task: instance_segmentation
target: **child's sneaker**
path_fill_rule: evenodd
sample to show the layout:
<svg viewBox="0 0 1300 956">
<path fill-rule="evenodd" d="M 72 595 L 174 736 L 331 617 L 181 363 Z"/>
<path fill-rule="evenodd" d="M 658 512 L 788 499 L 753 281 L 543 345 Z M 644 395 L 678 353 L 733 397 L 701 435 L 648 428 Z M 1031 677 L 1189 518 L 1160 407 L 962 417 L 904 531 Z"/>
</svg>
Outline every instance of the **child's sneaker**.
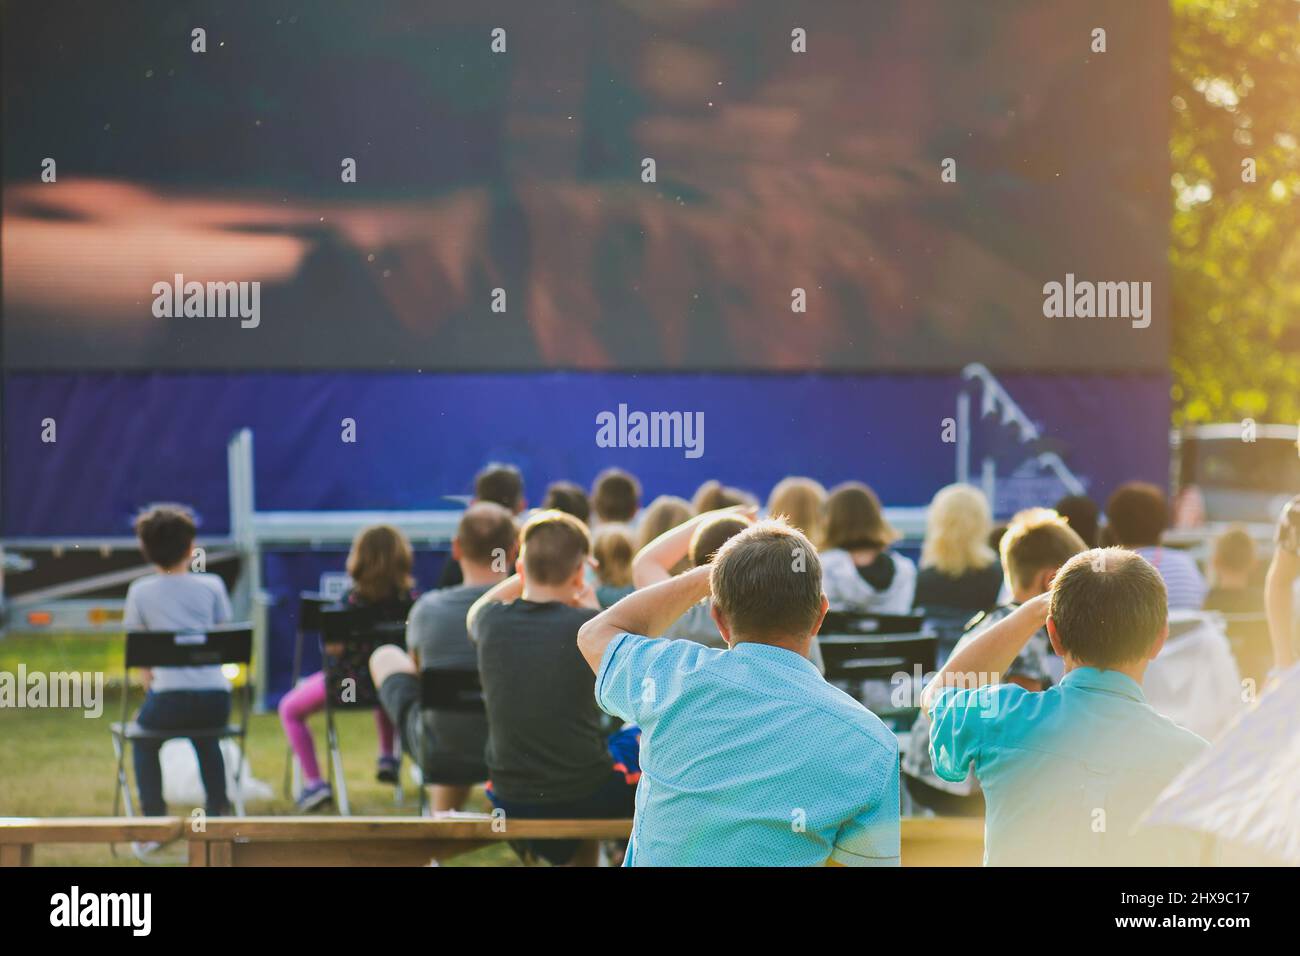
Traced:
<svg viewBox="0 0 1300 956">
<path fill-rule="evenodd" d="M 309 813 L 332 801 L 332 792 L 329 783 L 322 781 L 315 784 L 306 786 L 302 791 L 296 804 L 296 810 L 300 813 Z"/>
<path fill-rule="evenodd" d="M 378 759 L 376 775 L 376 781 L 387 784 L 396 784 L 399 779 L 399 762 L 395 756 L 382 756 Z"/>
</svg>

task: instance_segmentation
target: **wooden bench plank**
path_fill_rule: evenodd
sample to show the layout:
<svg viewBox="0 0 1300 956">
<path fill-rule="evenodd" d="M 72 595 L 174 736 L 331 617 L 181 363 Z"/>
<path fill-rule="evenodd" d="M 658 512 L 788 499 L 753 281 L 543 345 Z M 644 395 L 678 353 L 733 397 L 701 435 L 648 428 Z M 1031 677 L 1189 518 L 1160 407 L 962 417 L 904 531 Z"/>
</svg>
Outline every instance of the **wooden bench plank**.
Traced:
<svg viewBox="0 0 1300 956">
<path fill-rule="evenodd" d="M 110 843 L 154 840 L 165 843 L 184 837 L 188 842 L 190 866 L 246 866 L 291 865 L 327 866 L 424 865 L 432 859 L 445 859 L 505 840 L 539 838 L 595 840 L 628 838 L 631 820 L 530 820 L 499 818 L 483 815 L 442 818 L 367 817 L 283 817 L 209 818 L 203 831 L 194 833 L 182 818 L 0 818 L 0 866 L 30 866 L 36 843 Z M 983 820 L 955 818 L 904 818 L 901 822 L 903 864 L 910 866 L 980 866 L 983 853 Z"/>
<path fill-rule="evenodd" d="M 579 839 L 627 839 L 631 830 L 631 820 L 535 820 L 495 818 L 484 815 L 480 818 L 352 817 L 302 818 L 274 817 L 208 818 L 204 832 L 190 834 L 189 839 L 212 841 L 242 840 L 251 842 L 270 841 L 279 843 L 361 841 L 459 840 L 497 841 L 533 838 Z"/>
<path fill-rule="evenodd" d="M 183 820 L 178 817 L 112 817 L 54 818 L 0 817 L 0 844 L 77 843 L 106 843 L 140 841 L 168 842 L 179 838 L 183 831 Z"/>
</svg>

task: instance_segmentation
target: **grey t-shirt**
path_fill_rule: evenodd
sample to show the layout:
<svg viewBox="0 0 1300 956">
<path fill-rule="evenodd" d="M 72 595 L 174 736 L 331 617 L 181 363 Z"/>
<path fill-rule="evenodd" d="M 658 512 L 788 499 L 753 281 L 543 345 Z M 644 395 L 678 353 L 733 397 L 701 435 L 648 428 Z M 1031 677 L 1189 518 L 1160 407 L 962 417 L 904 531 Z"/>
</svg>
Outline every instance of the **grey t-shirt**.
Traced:
<svg viewBox="0 0 1300 956">
<path fill-rule="evenodd" d="M 477 652 L 467 635 L 466 616 L 471 605 L 488 590 L 490 585 L 462 585 L 425 593 L 412 607 L 407 624 L 407 647 L 418 656 L 420 669 L 478 670 Z M 487 718 L 484 714 L 424 711 L 423 726 L 428 748 L 426 761 L 431 768 L 447 768 L 449 773 L 459 773 L 462 767 L 482 767 L 488 734 Z"/>
<path fill-rule="evenodd" d="M 217 574 L 204 573 L 153 574 L 137 579 L 129 586 L 125 602 L 124 627 L 127 631 L 202 632 L 232 620 L 232 610 L 223 580 Z M 195 667 L 158 667 L 152 669 L 151 689 L 156 692 L 183 690 L 229 690 L 230 686 L 219 665 Z"/>
<path fill-rule="evenodd" d="M 477 614 L 474 634 L 490 729 L 486 757 L 494 791 L 501 799 L 523 803 L 544 804 L 580 799 L 592 794 L 608 781 L 613 767 L 594 694 L 594 675 L 577 648 L 577 630 L 598 611 L 554 602 L 540 603 L 520 599 L 508 604 L 489 604 Z"/>
</svg>

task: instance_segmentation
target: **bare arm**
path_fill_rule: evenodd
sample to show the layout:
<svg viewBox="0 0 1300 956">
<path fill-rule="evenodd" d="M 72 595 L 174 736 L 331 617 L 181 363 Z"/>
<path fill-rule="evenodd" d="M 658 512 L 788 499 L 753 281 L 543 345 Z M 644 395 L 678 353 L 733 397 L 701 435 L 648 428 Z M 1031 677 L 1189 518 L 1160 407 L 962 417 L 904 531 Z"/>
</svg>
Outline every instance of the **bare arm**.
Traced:
<svg viewBox="0 0 1300 956">
<path fill-rule="evenodd" d="M 1300 558 L 1280 547 L 1275 552 L 1266 576 L 1265 595 L 1269 633 L 1273 651 L 1275 668 L 1281 670 L 1289 667 L 1296 662 L 1293 646 L 1293 628 L 1292 585 L 1300 569 Z"/>
<path fill-rule="evenodd" d="M 752 517 L 755 508 L 741 505 L 700 514 L 663 533 L 639 551 L 633 561 L 633 585 L 637 588 L 643 588 L 672 578 L 671 569 L 688 555 L 691 539 L 697 527 L 702 523 L 718 515 L 726 513 L 740 513 Z"/>
<path fill-rule="evenodd" d="M 511 603 L 521 596 L 523 588 L 523 579 L 517 574 L 509 577 L 495 585 L 481 596 L 469 609 L 466 619 L 467 632 L 471 640 L 475 640 L 475 632 L 474 627 L 478 614 L 487 606 L 494 603 Z"/>
<path fill-rule="evenodd" d="M 630 633 L 654 637 L 660 635 L 688 610 L 710 593 L 709 575 L 711 570 L 708 566 L 693 569 L 669 580 L 635 591 L 585 623 L 578 631 L 578 647 L 592 670 L 596 672 L 607 647 L 619 634 Z"/>
<path fill-rule="evenodd" d="M 1045 624 L 1048 615 L 1049 595 L 1045 594 L 1028 601 L 1009 615 L 977 635 L 953 654 L 922 693 L 920 702 L 921 710 L 927 711 L 939 691 L 948 686 L 974 687 L 999 680 L 1034 634 Z"/>
</svg>

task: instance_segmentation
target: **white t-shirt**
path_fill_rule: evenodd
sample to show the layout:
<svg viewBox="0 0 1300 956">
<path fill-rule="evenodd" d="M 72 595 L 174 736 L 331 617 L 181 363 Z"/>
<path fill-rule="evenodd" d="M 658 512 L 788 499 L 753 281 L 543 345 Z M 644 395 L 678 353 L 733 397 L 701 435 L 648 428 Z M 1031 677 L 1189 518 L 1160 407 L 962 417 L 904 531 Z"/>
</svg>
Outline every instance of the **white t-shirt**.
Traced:
<svg viewBox="0 0 1300 956">
<path fill-rule="evenodd" d="M 125 630 L 203 632 L 232 620 L 232 610 L 223 580 L 217 574 L 205 573 L 153 574 L 135 580 L 129 587 L 125 601 L 124 624 Z M 219 665 L 194 667 L 153 667 L 151 690 L 157 692 L 181 690 L 229 690 L 230 686 Z"/>
</svg>

